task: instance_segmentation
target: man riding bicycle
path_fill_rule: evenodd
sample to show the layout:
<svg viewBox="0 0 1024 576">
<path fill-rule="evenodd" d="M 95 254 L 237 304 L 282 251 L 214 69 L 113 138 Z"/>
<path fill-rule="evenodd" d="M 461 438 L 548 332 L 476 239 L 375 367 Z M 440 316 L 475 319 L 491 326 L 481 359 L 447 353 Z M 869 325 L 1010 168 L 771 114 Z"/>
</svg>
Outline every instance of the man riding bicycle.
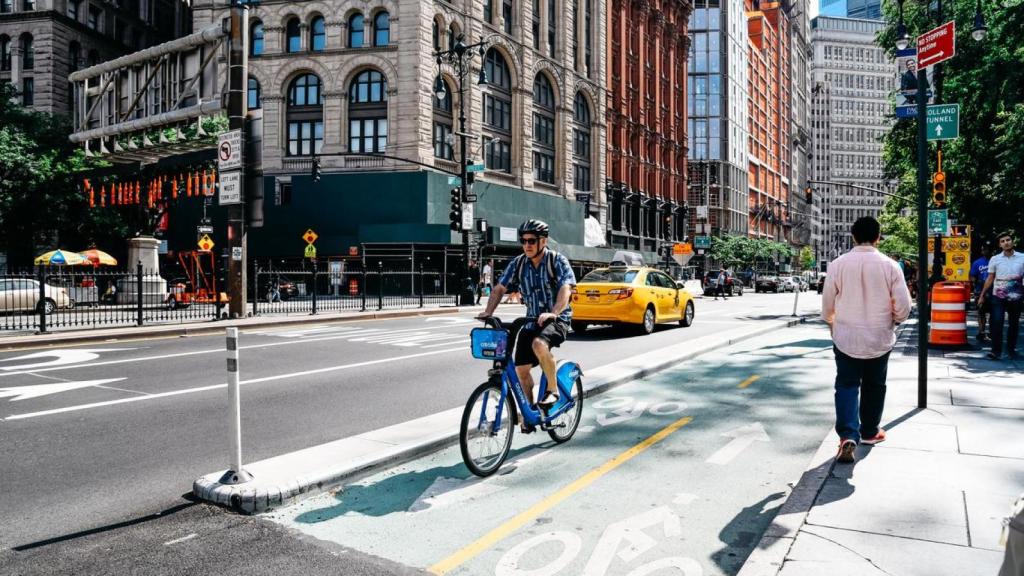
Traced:
<svg viewBox="0 0 1024 576">
<path fill-rule="evenodd" d="M 551 348 L 559 346 L 566 339 L 572 315 L 570 299 L 576 280 L 568 259 L 564 256 L 547 248 L 549 226 L 543 221 L 532 219 L 518 226 L 518 235 L 524 253 L 511 261 L 492 291 L 485 309 L 476 318 L 483 319 L 490 317 L 505 293 L 510 290 L 519 291 L 527 308 L 527 315 L 537 319 L 523 326 L 516 341 L 514 362 L 517 374 L 529 402 L 533 405 L 533 381 L 530 370 L 539 364 L 546 376 L 549 388 L 546 395 L 537 404 L 543 408 L 553 406 L 559 399 L 556 376 L 556 367 Z"/>
</svg>

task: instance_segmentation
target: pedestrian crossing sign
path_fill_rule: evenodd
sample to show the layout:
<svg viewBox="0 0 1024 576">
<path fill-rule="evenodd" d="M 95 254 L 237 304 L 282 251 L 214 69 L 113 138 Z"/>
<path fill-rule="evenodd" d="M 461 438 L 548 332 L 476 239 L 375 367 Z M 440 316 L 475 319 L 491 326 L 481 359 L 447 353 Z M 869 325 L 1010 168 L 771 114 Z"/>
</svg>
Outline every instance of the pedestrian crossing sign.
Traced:
<svg viewBox="0 0 1024 576">
<path fill-rule="evenodd" d="M 312 258 L 316 258 L 317 252 L 315 245 L 311 243 L 306 246 L 304 253 L 304 257 L 312 259 Z"/>
</svg>

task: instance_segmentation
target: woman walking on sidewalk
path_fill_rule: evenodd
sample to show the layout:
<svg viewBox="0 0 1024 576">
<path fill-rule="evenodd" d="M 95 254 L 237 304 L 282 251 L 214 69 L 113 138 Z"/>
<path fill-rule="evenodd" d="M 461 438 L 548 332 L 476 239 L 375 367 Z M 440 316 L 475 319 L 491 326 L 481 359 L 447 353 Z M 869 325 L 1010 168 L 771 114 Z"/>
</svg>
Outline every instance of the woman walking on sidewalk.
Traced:
<svg viewBox="0 0 1024 576">
<path fill-rule="evenodd" d="M 888 357 L 895 343 L 895 327 L 909 316 L 911 305 L 910 295 L 899 264 L 877 251 L 877 244 L 880 238 L 880 225 L 873 217 L 862 217 L 854 223 L 851 230 L 856 246 L 830 264 L 823 291 L 822 317 L 831 327 L 837 371 L 835 384 L 836 431 L 840 438 L 837 461 L 852 464 L 857 443 L 874 444 L 885 440 L 885 431 L 879 427 L 884 406 Z"/>
</svg>

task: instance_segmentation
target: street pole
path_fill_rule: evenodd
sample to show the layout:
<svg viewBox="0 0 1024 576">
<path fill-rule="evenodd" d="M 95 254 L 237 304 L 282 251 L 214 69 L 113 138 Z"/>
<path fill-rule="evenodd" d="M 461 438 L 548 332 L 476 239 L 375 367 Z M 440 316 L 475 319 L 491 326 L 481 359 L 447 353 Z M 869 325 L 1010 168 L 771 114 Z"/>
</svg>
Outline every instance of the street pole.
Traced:
<svg viewBox="0 0 1024 576">
<path fill-rule="evenodd" d="M 918 408 L 927 408 L 927 371 L 929 315 L 927 268 L 927 242 L 928 236 L 927 221 L 928 199 L 928 148 L 926 127 L 927 97 L 922 89 L 916 98 L 917 112 L 917 169 L 918 263 L 918 384 Z M 919 67 L 918 71 L 917 85 L 923 88 L 927 81 L 926 68 Z"/>
<path fill-rule="evenodd" d="M 227 110 L 230 130 L 242 130 L 243 147 L 246 141 L 245 132 L 245 123 L 247 111 L 247 60 L 248 6 L 234 3 L 230 11 L 230 44 L 228 77 Z M 245 316 L 246 302 L 246 272 L 245 268 L 247 243 L 245 225 L 246 204 L 248 200 L 245 188 L 245 162 L 242 163 L 239 180 L 242 202 L 228 205 L 227 237 L 230 256 L 228 262 L 228 282 L 229 312 L 231 318 L 241 318 Z M 240 257 L 235 253 L 241 251 Z"/>
<path fill-rule="evenodd" d="M 466 124 L 464 94 L 465 90 L 464 57 L 465 50 L 457 52 L 458 61 L 459 119 L 460 163 L 460 197 L 463 204 L 463 210 L 465 210 L 468 196 L 467 171 L 466 163 L 468 158 L 467 153 Z M 473 289 L 471 285 L 470 268 L 470 260 L 469 231 L 462 225 L 461 230 L 462 241 L 463 279 L 460 291 L 460 305 L 474 305 Z"/>
</svg>

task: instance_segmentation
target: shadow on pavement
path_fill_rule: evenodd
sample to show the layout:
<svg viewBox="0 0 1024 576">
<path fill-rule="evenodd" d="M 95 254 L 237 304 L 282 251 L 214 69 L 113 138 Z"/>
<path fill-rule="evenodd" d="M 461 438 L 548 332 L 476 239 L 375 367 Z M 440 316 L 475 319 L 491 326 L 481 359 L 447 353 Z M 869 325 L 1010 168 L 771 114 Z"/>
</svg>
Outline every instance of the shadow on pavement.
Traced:
<svg viewBox="0 0 1024 576">
<path fill-rule="evenodd" d="M 725 547 L 711 554 L 711 558 L 722 571 L 728 574 L 735 574 L 744 563 L 779 510 L 786 495 L 784 492 L 775 492 L 744 508 L 723 527 L 718 536 Z M 768 508 L 768 504 L 778 500 L 778 505 Z"/>
</svg>

